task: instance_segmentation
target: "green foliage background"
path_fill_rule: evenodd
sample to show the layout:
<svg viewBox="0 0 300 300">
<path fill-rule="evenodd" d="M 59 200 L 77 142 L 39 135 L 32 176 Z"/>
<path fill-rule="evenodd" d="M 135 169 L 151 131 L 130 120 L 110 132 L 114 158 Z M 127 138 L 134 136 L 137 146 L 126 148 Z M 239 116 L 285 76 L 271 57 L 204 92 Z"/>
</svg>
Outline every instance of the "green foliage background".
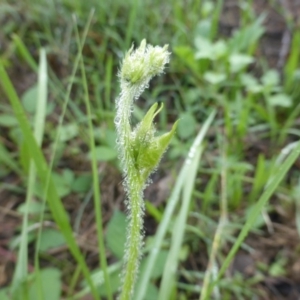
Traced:
<svg viewBox="0 0 300 300">
<path fill-rule="evenodd" d="M 125 208 L 98 188 L 114 169 L 113 177 L 121 176 L 115 143 L 116 137 L 114 126 L 115 100 L 120 91 L 117 75 L 122 57 L 132 44 L 138 45 L 143 38 L 153 45 L 169 44 L 172 57 L 166 74 L 156 79 L 135 106 L 133 124 L 138 123 L 155 102 L 163 102 L 165 109 L 156 117 L 157 127 L 161 132 L 168 132 L 175 120 L 180 119 L 175 137 L 153 180 L 160 183 L 164 176 L 172 179 L 165 199 L 146 199 L 146 233 L 144 254 L 135 299 L 237 299 L 253 299 L 267 292 L 260 288 L 266 277 L 290 276 L 288 258 L 280 252 L 269 266 L 255 262 L 255 272 L 250 279 L 238 274 L 224 274 L 239 248 L 251 254 L 253 250 L 245 239 L 248 234 L 260 236 L 271 232 L 273 215 L 278 213 L 278 205 L 295 222 L 294 231 L 299 230 L 299 169 L 294 163 L 299 156 L 298 127 L 300 84 L 299 48 L 300 32 L 292 14 L 275 1 L 268 1 L 269 11 L 255 11 L 255 1 L 236 1 L 235 6 L 239 12 L 239 26 L 228 35 L 221 35 L 226 1 L 102 1 L 38 0 L 10 1 L 2 0 L 0 4 L 1 43 L 0 66 L 0 205 L 6 206 L 11 197 L 17 197 L 17 203 L 11 210 L 18 215 L 19 221 L 5 249 L 17 255 L 13 276 L 0 290 L 0 299 L 46 299 L 52 290 L 51 299 L 80 299 L 87 294 L 92 294 L 93 299 L 113 299 L 119 286 L 119 276 L 126 232 Z M 270 58 L 261 54 L 261 41 L 269 33 L 266 24 L 270 10 L 277 11 L 284 21 L 290 35 L 289 51 L 285 54 L 283 67 L 278 68 L 270 63 Z M 89 254 L 80 243 L 80 228 L 89 204 L 94 208 L 97 231 L 93 245 L 99 253 L 97 265 L 89 263 Z M 65 260 L 61 261 L 54 252 L 65 246 Z M 71 197 L 77 204 L 75 212 L 66 205 Z M 89 167 L 78 170 L 78 160 Z M 18 185 L 9 183 L 11 176 L 18 181 Z M 113 203 L 107 213 L 107 200 Z M 28 272 L 28 265 L 34 266 L 33 271 Z M 149 223 L 154 227 L 148 235 Z M 196 260 L 194 267 L 189 264 Z"/>
</svg>

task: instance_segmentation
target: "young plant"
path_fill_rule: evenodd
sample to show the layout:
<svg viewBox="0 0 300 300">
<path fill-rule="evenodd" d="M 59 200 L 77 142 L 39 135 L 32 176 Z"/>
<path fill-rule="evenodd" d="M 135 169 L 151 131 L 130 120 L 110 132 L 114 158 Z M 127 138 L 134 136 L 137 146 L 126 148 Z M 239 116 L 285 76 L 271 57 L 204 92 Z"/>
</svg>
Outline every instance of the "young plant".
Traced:
<svg viewBox="0 0 300 300">
<path fill-rule="evenodd" d="M 122 277 L 123 283 L 121 294 L 119 299 L 126 300 L 131 298 L 137 276 L 143 241 L 143 218 L 144 212 L 143 191 L 147 183 L 149 175 L 155 170 L 175 131 L 177 122 L 173 126 L 171 131 L 160 136 L 155 136 L 155 128 L 153 124 L 153 118 L 162 110 L 163 104 L 159 107 L 157 103 L 151 107 L 141 122 L 132 130 L 130 122 L 134 102 L 148 86 L 149 82 L 153 77 L 162 73 L 166 64 L 168 63 L 170 54 L 167 50 L 167 45 L 163 47 L 147 45 L 144 39 L 135 51 L 132 46 L 126 54 L 119 73 L 121 89 L 120 97 L 116 100 L 117 111 L 115 122 L 118 137 L 117 140 L 124 178 L 124 183 L 127 195 L 126 204 L 129 212 L 128 215 L 129 223 L 127 231 L 127 239 L 124 262 L 124 273 Z"/>
</svg>

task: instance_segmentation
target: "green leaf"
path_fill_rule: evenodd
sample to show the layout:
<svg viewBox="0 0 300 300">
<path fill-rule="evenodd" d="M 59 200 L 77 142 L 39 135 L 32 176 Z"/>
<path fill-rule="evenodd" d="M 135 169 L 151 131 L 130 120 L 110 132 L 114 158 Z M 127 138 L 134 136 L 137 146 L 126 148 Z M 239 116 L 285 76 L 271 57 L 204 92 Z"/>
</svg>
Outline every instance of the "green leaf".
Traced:
<svg viewBox="0 0 300 300">
<path fill-rule="evenodd" d="M 113 215 L 108 224 L 106 234 L 106 238 L 107 246 L 117 258 L 121 259 L 123 257 L 126 241 L 126 229 L 127 225 L 126 216 L 121 212 L 116 210 Z"/>
<path fill-rule="evenodd" d="M 218 73 L 207 71 L 204 75 L 204 79 L 207 81 L 212 84 L 218 84 L 225 80 L 226 79 L 226 75 L 222 73 Z"/>
<path fill-rule="evenodd" d="M 54 229 L 47 229 L 43 230 L 41 235 L 40 246 L 39 250 L 43 252 L 44 252 L 52 248 L 55 248 L 65 245 L 65 239 L 62 234 L 58 231 Z"/>
<path fill-rule="evenodd" d="M 18 124 L 17 120 L 14 116 L 7 114 L 1 114 L 0 117 L 0 126 L 7 127 L 13 127 L 17 125 Z"/>
<path fill-rule="evenodd" d="M 11 299 L 8 295 L 8 291 L 5 289 L 1 289 L 0 292 L 0 299 L 3 300 L 11 300 Z"/>
<path fill-rule="evenodd" d="M 23 105 L 26 111 L 30 113 L 35 113 L 37 105 L 38 95 L 38 90 L 37 85 L 35 85 L 30 88 L 26 90 L 27 91 L 23 94 L 22 101 Z"/>
<path fill-rule="evenodd" d="M 263 86 L 259 84 L 258 80 L 253 76 L 245 73 L 246 74 L 241 74 L 241 83 L 245 86 L 247 90 L 253 93 L 258 93 L 262 91 L 263 90 Z"/>
<path fill-rule="evenodd" d="M 166 150 L 174 134 L 177 127 L 178 121 L 174 123 L 171 131 L 162 135 L 163 136 L 156 137 L 148 144 L 141 144 L 138 156 L 136 160 L 137 169 L 141 172 L 141 176 L 146 180 L 151 173 L 157 166 L 162 156 Z"/>
<path fill-rule="evenodd" d="M 156 263 L 153 267 L 152 273 L 151 274 L 151 278 L 153 279 L 157 279 L 161 277 L 162 276 L 166 261 L 166 260 L 168 256 L 168 251 L 164 250 L 161 250 L 158 254 Z M 142 274 L 145 270 L 144 270 L 147 264 L 147 258 L 142 261 L 142 262 L 140 270 Z"/>
<path fill-rule="evenodd" d="M 73 180 L 74 179 L 70 177 L 65 173 L 61 174 L 55 173 L 53 175 L 53 180 L 56 186 L 57 191 L 60 197 L 63 197 L 68 195 L 71 191 L 71 187 Z"/>
<path fill-rule="evenodd" d="M 66 124 L 68 125 L 61 126 L 60 135 L 60 140 L 61 142 L 65 142 L 70 140 L 74 138 L 78 135 L 78 125 L 74 123 L 70 123 L 72 124 Z"/>
<path fill-rule="evenodd" d="M 43 212 L 43 204 L 39 202 L 31 201 L 31 202 L 27 204 L 23 203 L 18 207 L 17 211 L 23 214 L 26 213 L 33 215 L 38 215 Z"/>
<path fill-rule="evenodd" d="M 148 111 L 144 118 L 142 120 L 137 126 L 133 132 L 131 138 L 132 150 L 131 150 L 136 169 L 139 171 L 141 176 L 146 179 L 155 168 L 159 162 L 169 143 L 171 139 L 175 132 L 177 125 L 177 121 L 173 126 L 172 130 L 170 132 L 158 137 L 154 137 L 155 129 L 153 125 L 153 120 L 163 107 L 162 104 L 158 109 L 158 105 L 156 102 Z"/>
<path fill-rule="evenodd" d="M 208 39 L 198 36 L 195 40 L 195 44 L 198 51 L 195 54 L 195 58 L 198 59 L 205 59 L 216 60 L 224 56 L 227 52 L 227 47 L 225 42 L 221 40 L 213 44 Z"/>
<path fill-rule="evenodd" d="M 277 70 L 270 70 L 266 72 L 261 79 L 263 85 L 268 86 L 275 86 L 279 84 L 280 80 L 279 74 Z"/>
<path fill-rule="evenodd" d="M 97 146 L 99 147 L 95 147 L 95 149 L 96 159 L 99 161 L 109 161 L 113 160 L 117 157 L 117 153 L 115 149 L 105 146 Z M 91 152 L 89 155 L 90 159 L 91 157 Z"/>
<path fill-rule="evenodd" d="M 185 102 L 188 104 L 193 104 L 197 102 L 201 99 L 202 95 L 202 91 L 198 88 L 190 88 L 185 91 Z"/>
<path fill-rule="evenodd" d="M 121 281 L 120 275 L 119 272 L 115 272 L 112 274 L 110 274 L 109 279 L 110 277 L 111 291 L 113 293 L 114 293 L 118 291 L 120 287 Z M 99 292 L 101 296 L 106 297 L 108 296 L 107 289 L 105 284 L 103 284 L 99 286 Z"/>
<path fill-rule="evenodd" d="M 151 138 L 152 140 L 153 136 L 149 135 L 149 140 L 146 140 L 149 134 L 150 131 L 150 133 L 154 130 L 153 127 L 153 120 L 158 113 L 162 110 L 163 106 L 163 103 L 158 109 L 158 103 L 154 103 L 150 108 L 142 120 L 135 129 L 134 131 L 136 143 L 144 142 L 151 143 Z"/>
<path fill-rule="evenodd" d="M 273 106 L 290 107 L 292 104 L 292 100 L 289 95 L 283 94 L 276 94 L 278 95 L 271 96 L 267 99 L 269 103 Z"/>
<path fill-rule="evenodd" d="M 21 170 L 19 167 L 19 166 L 15 160 L 13 156 L 12 158 L 10 151 L 8 151 L 0 142 L 0 165 L 5 166 L 5 165 L 10 169 L 17 173 L 20 177 L 21 175 Z"/>
<path fill-rule="evenodd" d="M 195 71 L 197 70 L 196 64 L 195 63 L 195 59 L 193 50 L 189 47 L 185 46 L 174 47 L 174 52 L 183 62 L 185 64 Z"/>
<path fill-rule="evenodd" d="M 257 18 L 255 22 L 247 26 L 243 26 L 238 30 L 235 31 L 232 37 L 229 42 L 230 52 L 243 52 L 251 50 L 253 51 L 251 48 L 256 44 L 259 39 L 263 34 L 265 30 L 263 26 L 262 26 L 266 15 L 262 15 Z"/>
<path fill-rule="evenodd" d="M 157 300 L 158 298 L 158 289 L 154 284 L 150 282 L 148 285 L 145 298 L 143 299 L 148 300 Z"/>
<path fill-rule="evenodd" d="M 43 293 L 42 298 L 44 300 L 59 300 L 61 296 L 61 274 L 59 270 L 54 268 L 48 268 L 40 271 L 37 275 L 41 281 L 43 289 Z M 29 299 L 32 300 L 40 300 L 41 298 L 39 294 L 38 295 L 39 287 L 38 280 L 37 277 L 31 286 Z"/>
<path fill-rule="evenodd" d="M 197 36 L 195 39 L 195 45 L 198 51 L 195 54 L 195 59 L 212 59 L 214 58 L 213 51 L 213 46 L 211 42 L 207 39 L 200 36 Z"/>
<path fill-rule="evenodd" d="M 253 62 L 254 58 L 248 55 L 242 54 L 235 53 L 237 54 L 232 54 L 229 58 L 230 68 L 233 73 L 237 72 L 241 70 Z"/>
<path fill-rule="evenodd" d="M 39 98 L 38 97 L 38 85 L 34 85 L 25 92 L 22 97 L 22 102 L 25 110 L 29 113 L 36 113 L 36 112 L 38 105 Z M 46 115 L 52 113 L 55 107 L 55 103 L 51 102 L 47 103 L 46 104 Z"/>
<path fill-rule="evenodd" d="M 77 192 L 86 192 L 91 188 L 92 182 L 92 176 L 90 175 L 80 175 L 82 176 L 78 176 L 74 181 L 71 186 L 72 191 Z"/>
<path fill-rule="evenodd" d="M 197 24 L 196 29 L 195 35 L 198 36 L 200 36 L 209 39 L 211 30 L 211 20 L 207 19 L 203 19 Z M 207 3 L 206 1 L 205 3 Z"/>
<path fill-rule="evenodd" d="M 196 121 L 192 114 L 188 113 L 184 113 L 180 115 L 180 123 L 179 121 L 177 132 L 180 138 L 185 139 L 187 139 L 195 134 L 196 128 Z"/>
<path fill-rule="evenodd" d="M 206 17 L 214 10 L 215 6 L 213 2 L 209 1 L 205 1 L 201 6 L 202 6 L 201 11 L 201 12 L 204 18 L 205 17 Z M 209 19 L 208 17 L 208 21 L 212 22 Z"/>
</svg>

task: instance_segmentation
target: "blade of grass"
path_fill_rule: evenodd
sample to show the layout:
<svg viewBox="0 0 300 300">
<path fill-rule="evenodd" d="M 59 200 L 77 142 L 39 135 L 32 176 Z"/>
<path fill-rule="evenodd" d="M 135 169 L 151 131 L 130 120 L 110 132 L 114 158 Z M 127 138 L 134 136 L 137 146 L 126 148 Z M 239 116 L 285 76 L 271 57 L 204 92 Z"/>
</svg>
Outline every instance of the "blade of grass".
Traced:
<svg viewBox="0 0 300 300">
<path fill-rule="evenodd" d="M 296 69 L 299 68 L 300 54 L 299 54 L 300 34 L 300 30 L 295 30 L 293 33 L 292 45 L 291 50 L 288 61 L 287 62 L 284 69 L 285 77 L 285 87 L 288 91 L 290 89 L 293 81 L 293 77 Z"/>
<path fill-rule="evenodd" d="M 10 155 L 9 151 L 1 144 L 0 145 L 0 163 L 7 166 L 9 169 L 13 171 L 21 177 L 22 177 L 22 173 L 18 165 L 15 161 Z"/>
<path fill-rule="evenodd" d="M 32 69 L 33 71 L 37 72 L 38 68 L 37 64 L 29 51 L 26 46 L 23 42 L 18 35 L 14 34 L 13 39 L 18 50 L 22 56 L 23 58 Z M 60 94 L 61 97 L 58 97 L 58 99 L 64 99 L 64 87 L 61 81 L 51 69 L 49 69 L 49 75 L 50 73 L 49 81 L 49 85 L 51 89 L 56 91 L 56 93 Z M 71 109 L 73 112 L 76 118 L 76 120 L 81 119 L 83 118 L 83 114 L 76 104 L 71 101 L 69 104 Z M 89 16 L 90 20 L 91 16 Z"/>
<path fill-rule="evenodd" d="M 162 280 L 158 298 L 159 300 L 170 299 L 171 292 L 174 287 L 176 278 L 175 278 L 180 255 L 181 248 L 183 241 L 184 234 L 186 226 L 187 218 L 192 197 L 192 194 L 194 186 L 201 154 L 203 150 L 203 146 L 201 143 L 198 147 L 193 149 L 194 157 L 190 159 L 187 163 L 189 166 L 188 170 L 188 174 L 185 178 L 185 180 L 182 191 L 183 195 L 182 204 L 181 203 L 179 214 L 175 222 L 174 229 L 173 227 L 171 246 L 166 262 L 162 278 Z"/>
<path fill-rule="evenodd" d="M 27 236 L 28 232 L 28 222 L 29 206 L 31 202 L 33 197 L 36 179 L 36 168 L 31 158 L 30 163 L 25 204 L 25 209 L 23 217 L 22 229 L 21 234 L 21 241 L 18 253 L 18 258 L 12 284 L 12 292 L 18 294 L 20 291 L 27 300 L 28 298 L 28 292 L 26 283 L 23 285 L 20 284 L 25 281 L 28 274 L 28 240 Z M 47 73 L 46 54 L 43 48 L 40 53 L 40 61 L 38 73 L 38 84 L 37 107 L 35 116 L 34 127 L 34 137 L 38 146 L 41 147 L 44 130 L 46 113 L 47 95 Z M 21 290 L 19 289 L 20 285 L 21 285 Z"/>
<path fill-rule="evenodd" d="M 211 40 L 213 40 L 216 36 L 218 32 L 219 21 L 220 19 L 220 15 L 222 11 L 223 3 L 224 0 L 218 0 L 215 7 L 214 13 L 212 18 L 212 22 L 210 36 Z"/>
<path fill-rule="evenodd" d="M 217 269 L 216 266 L 216 262 L 218 251 L 221 247 L 222 243 L 222 239 L 224 239 L 225 235 L 224 229 L 228 222 L 228 217 L 227 184 L 228 186 L 227 179 L 227 170 L 228 164 L 226 155 L 227 151 L 227 142 L 222 139 L 222 151 L 221 174 L 221 184 L 220 207 L 220 217 L 219 221 L 213 240 L 211 248 L 209 251 L 209 260 L 205 274 L 204 280 L 199 299 L 201 300 L 205 298 L 208 291 L 208 288 L 212 278 L 215 274 Z M 215 290 L 215 294 L 219 294 L 219 290 Z"/>
<path fill-rule="evenodd" d="M 105 248 L 104 243 L 104 239 L 102 219 L 101 198 L 99 183 L 100 182 L 99 177 L 97 165 L 97 159 L 95 145 L 94 130 L 92 122 L 92 110 L 91 108 L 88 90 L 88 86 L 85 69 L 82 53 L 80 51 L 80 66 L 81 70 L 82 80 L 84 91 L 84 98 L 88 117 L 89 139 L 89 145 L 91 152 L 91 161 L 92 167 L 93 185 L 95 213 L 97 229 L 97 233 L 99 254 L 99 260 L 104 273 L 105 282 L 108 299 L 112 300 L 112 293 L 109 275 L 108 274 L 106 256 Z M 82 45 L 80 39 L 78 30 L 76 26 L 76 37 L 78 48 L 82 50 Z M 75 25 L 76 23 L 76 19 L 74 19 Z"/>
<path fill-rule="evenodd" d="M 34 161 L 38 175 L 44 188 L 46 188 L 48 184 L 48 173 L 49 171 L 45 157 L 43 155 L 41 150 L 37 144 L 35 139 L 31 131 L 30 125 L 16 92 L 1 62 L 0 63 L 0 82 L 10 102 L 16 117 L 18 121 L 25 140 L 28 151 Z M 50 178 L 48 187 L 46 190 L 46 196 L 50 210 L 54 219 L 64 236 L 72 254 L 80 266 L 86 279 L 90 286 L 95 300 L 100 298 L 99 297 L 93 283 L 87 266 L 79 248 L 73 236 L 72 228 L 69 223 L 69 218 L 60 198 L 57 193 L 56 187 L 51 177 Z"/>
<path fill-rule="evenodd" d="M 202 142 L 206 133 L 210 126 L 215 116 L 216 112 L 214 109 L 211 113 L 206 121 L 203 125 L 200 131 L 195 139 L 183 166 L 179 174 L 174 188 L 166 207 L 163 217 L 153 241 L 153 246 L 146 264 L 144 273 L 141 274 L 140 280 L 140 284 L 137 289 L 135 299 L 137 300 L 144 299 L 148 284 L 150 280 L 152 272 L 154 268 L 158 254 L 163 242 L 164 237 L 166 233 L 174 211 L 179 200 L 180 193 L 184 183 L 189 171 L 189 161 L 193 158 L 194 154 L 193 149 L 197 148 Z"/>
<path fill-rule="evenodd" d="M 112 89 L 111 85 L 112 79 L 113 59 L 112 55 L 109 55 L 107 61 L 105 73 L 105 109 L 107 110 L 111 110 L 111 93 Z"/>
<path fill-rule="evenodd" d="M 235 254 L 239 248 L 254 224 L 257 217 L 276 189 L 286 174 L 299 156 L 300 152 L 300 142 L 298 142 L 284 162 L 282 162 L 281 166 L 276 169 L 272 178 L 271 178 L 264 191 L 248 218 L 240 233 L 222 265 L 218 274 L 216 281 L 211 284 L 206 299 L 210 299 L 210 295 L 214 285 L 216 285 L 223 275 L 233 259 Z"/>
<path fill-rule="evenodd" d="M 128 49 L 130 46 L 130 41 L 132 40 L 132 36 L 134 25 L 135 25 L 138 12 L 139 8 L 140 2 L 139 0 L 133 0 L 132 6 L 130 12 L 128 25 L 126 29 L 125 45 L 125 49 Z"/>
<path fill-rule="evenodd" d="M 45 188 L 45 192 L 48 188 L 49 182 L 54 163 L 57 150 L 58 149 L 61 132 L 62 127 L 65 117 L 70 98 L 71 89 L 75 80 L 75 75 L 77 71 L 79 63 L 82 47 L 78 52 L 76 57 L 67 88 L 67 91 L 64 97 L 64 100 L 62 108 L 62 112 L 59 118 L 57 130 L 55 138 L 53 145 L 53 150 L 51 160 L 50 159 L 49 172 L 47 178 L 47 183 Z M 38 235 L 35 248 L 36 249 L 35 254 L 35 269 L 37 273 L 40 269 L 39 262 L 39 252 L 41 240 L 42 230 L 41 226 L 38 231 Z M 83 36 L 82 38 L 83 42 L 83 46 L 87 36 L 93 16 L 94 12 L 91 11 L 85 27 L 83 32 Z M 40 216 L 40 225 L 43 222 L 46 203 L 46 194 L 43 198 L 43 203 L 42 212 Z M 79 273 L 76 277 L 74 274 L 74 281 L 79 278 L 81 267 L 77 266 L 75 274 Z M 77 231 L 75 228 L 75 232 Z"/>
<path fill-rule="evenodd" d="M 16 46 L 18 51 L 19 51 L 21 56 L 23 57 L 28 64 L 34 71 L 38 72 L 38 66 L 36 62 L 33 58 L 32 56 L 23 42 L 18 35 L 14 34 L 13 33 L 12 38 Z"/>
<path fill-rule="evenodd" d="M 42 130 L 40 137 L 40 142 L 37 138 L 37 143 L 41 142 L 39 145 L 41 148 L 41 144 L 45 123 L 46 114 L 47 92 L 48 92 L 47 87 L 48 81 L 47 70 L 46 51 L 43 49 L 41 49 L 40 54 L 40 62 L 41 60 L 38 76 L 38 99 L 37 112 L 36 117 L 35 128 L 40 131 Z M 43 287 L 40 273 L 38 268 L 34 269 L 37 273 L 37 280 L 38 294 L 41 300 L 44 294 L 43 291 Z M 42 215 L 44 215 L 45 206 L 42 210 Z M 41 219 L 39 224 L 43 224 L 43 219 Z M 43 226 L 41 225 L 39 229 L 40 232 Z M 33 163 L 32 158 L 30 163 Z M 35 165 L 34 168 L 35 171 Z"/>
</svg>

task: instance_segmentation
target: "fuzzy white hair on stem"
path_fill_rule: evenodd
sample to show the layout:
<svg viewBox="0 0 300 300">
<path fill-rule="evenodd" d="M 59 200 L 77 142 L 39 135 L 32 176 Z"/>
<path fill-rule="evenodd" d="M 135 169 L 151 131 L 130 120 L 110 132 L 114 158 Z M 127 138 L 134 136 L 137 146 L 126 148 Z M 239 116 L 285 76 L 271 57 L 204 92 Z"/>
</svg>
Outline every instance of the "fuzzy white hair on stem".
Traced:
<svg viewBox="0 0 300 300">
<path fill-rule="evenodd" d="M 157 103 L 152 106 L 146 114 L 142 121 L 132 130 L 130 122 L 134 103 L 148 86 L 150 81 L 154 76 L 162 74 L 166 65 L 169 61 L 170 57 L 170 52 L 168 52 L 168 44 L 163 47 L 148 45 L 144 39 L 136 50 L 132 46 L 123 59 L 119 73 L 121 89 L 120 95 L 116 101 L 117 112 L 116 113 L 115 124 L 117 132 L 117 143 L 123 172 L 126 197 L 125 203 L 127 203 L 129 224 L 127 230 L 127 239 L 124 258 L 124 267 L 122 277 L 122 288 L 119 297 L 120 300 L 127 300 L 131 299 L 138 273 L 139 265 L 143 243 L 143 220 L 144 212 L 143 191 L 146 185 L 149 175 L 156 169 L 163 154 L 166 150 L 177 126 L 177 121 L 173 126 L 171 131 L 159 136 L 155 136 L 155 128 L 153 124 L 153 120 L 163 107 L 163 104 L 159 107 Z"/>
</svg>

